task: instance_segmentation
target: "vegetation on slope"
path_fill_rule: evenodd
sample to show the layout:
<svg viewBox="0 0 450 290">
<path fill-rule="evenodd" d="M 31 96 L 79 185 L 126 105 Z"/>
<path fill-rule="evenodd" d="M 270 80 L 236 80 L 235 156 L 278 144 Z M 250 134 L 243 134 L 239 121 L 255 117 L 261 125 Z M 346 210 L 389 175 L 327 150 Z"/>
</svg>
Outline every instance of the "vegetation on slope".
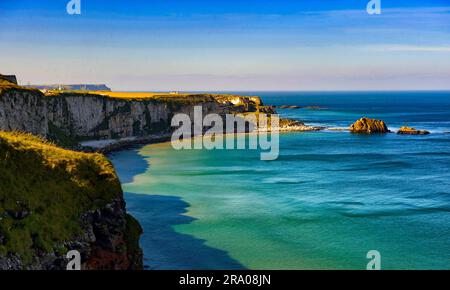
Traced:
<svg viewBox="0 0 450 290">
<path fill-rule="evenodd" d="M 173 103 L 178 103 L 183 105 L 199 103 L 223 99 L 240 97 L 249 99 L 251 102 L 255 102 L 255 105 L 261 105 L 258 97 L 252 96 L 241 96 L 229 94 L 194 93 L 181 93 L 159 92 L 124 92 L 102 91 L 71 90 L 70 90 L 47 90 L 44 95 L 54 97 L 82 96 L 103 97 L 111 99 L 119 99 L 127 101 L 141 101 L 145 100 L 149 101 Z M 13 89 L 18 89 L 37 92 L 41 91 L 35 88 L 20 86 L 12 83 L 5 79 L 0 78 L 0 95 L 2 90 Z"/>
<path fill-rule="evenodd" d="M 13 83 L 12 83 L 7 80 L 0 77 L 0 94 L 4 91 L 8 90 L 9 89 L 16 89 L 21 87 L 17 85 Z"/>
<path fill-rule="evenodd" d="M 15 254 L 28 263 L 34 252 L 56 252 L 64 250 L 60 245 L 80 234 L 79 218 L 81 214 L 87 211 L 102 207 L 122 194 L 120 184 L 111 163 L 102 154 L 89 154 L 62 149 L 38 137 L 27 134 L 15 132 L 0 132 L 0 255 Z"/>
<path fill-rule="evenodd" d="M 138 99 L 177 99 L 202 98 L 207 99 L 219 97 L 234 97 L 237 95 L 227 94 L 221 94 L 199 93 L 181 93 L 159 92 L 124 92 L 102 91 L 90 91 L 90 93 L 95 94 L 107 96 L 112 98 L 127 99 L 133 100 Z"/>
<path fill-rule="evenodd" d="M 24 86 L 17 85 L 7 80 L 0 77 L 0 98 L 2 98 L 4 92 L 13 90 L 20 91 L 32 92 L 36 92 L 40 93 L 40 91 L 36 89 L 28 88 L 22 87 Z"/>
</svg>

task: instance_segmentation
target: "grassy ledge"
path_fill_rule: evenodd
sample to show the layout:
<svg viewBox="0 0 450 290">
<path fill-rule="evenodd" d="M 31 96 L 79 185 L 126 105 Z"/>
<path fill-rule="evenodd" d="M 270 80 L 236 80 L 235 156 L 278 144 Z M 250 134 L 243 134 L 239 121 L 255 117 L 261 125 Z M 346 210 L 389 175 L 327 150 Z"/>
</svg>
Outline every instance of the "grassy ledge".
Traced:
<svg viewBox="0 0 450 290">
<path fill-rule="evenodd" d="M 30 261 L 36 253 L 49 252 L 58 252 L 63 244 L 81 233 L 79 218 L 82 213 L 104 206 L 114 199 L 123 196 L 120 184 L 112 164 L 102 154 L 89 154 L 62 149 L 40 138 L 29 134 L 14 132 L 0 132 L 0 255 L 15 254 L 22 258 L 25 263 Z"/>
</svg>

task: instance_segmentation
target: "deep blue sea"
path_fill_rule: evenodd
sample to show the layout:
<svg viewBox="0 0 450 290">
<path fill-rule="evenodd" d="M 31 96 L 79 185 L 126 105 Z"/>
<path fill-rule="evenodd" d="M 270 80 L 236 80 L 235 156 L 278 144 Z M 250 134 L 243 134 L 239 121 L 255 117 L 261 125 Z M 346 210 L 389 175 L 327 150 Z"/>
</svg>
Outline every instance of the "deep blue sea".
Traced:
<svg viewBox="0 0 450 290">
<path fill-rule="evenodd" d="M 382 135 L 363 135 L 340 131 L 301 132 L 280 134 L 280 157 L 273 161 L 261 161 L 259 152 L 254 150 L 173 150 L 169 143 L 151 145 L 115 153 L 110 156 L 122 181 L 128 209 L 142 224 L 144 231 L 141 241 L 148 269 L 365 269 L 368 262 L 366 255 L 369 250 L 380 251 L 382 269 L 450 269 L 450 92 L 391 92 L 369 93 L 360 92 L 318 93 L 286 92 L 239 92 L 248 95 L 259 95 L 266 104 L 279 105 L 320 106 L 322 109 L 278 109 L 281 116 L 301 120 L 307 124 L 334 127 L 347 127 L 362 116 L 384 120 L 392 131 L 404 125 L 432 131 L 428 136 L 408 136 L 391 133 Z"/>
</svg>

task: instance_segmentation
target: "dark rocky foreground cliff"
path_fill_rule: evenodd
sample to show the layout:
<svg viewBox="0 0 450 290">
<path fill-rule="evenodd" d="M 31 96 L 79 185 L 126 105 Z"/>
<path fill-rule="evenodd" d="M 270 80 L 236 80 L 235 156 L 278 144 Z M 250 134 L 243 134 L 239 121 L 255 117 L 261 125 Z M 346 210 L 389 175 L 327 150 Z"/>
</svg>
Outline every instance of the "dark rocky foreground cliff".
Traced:
<svg viewBox="0 0 450 290">
<path fill-rule="evenodd" d="M 61 149 L 43 139 L 29 134 L 9 132 L 0 132 L 0 269 L 66 269 L 67 264 L 66 253 L 71 250 L 77 250 L 81 255 L 81 269 L 142 269 L 142 254 L 139 244 L 139 238 L 142 231 L 140 226 L 126 211 L 121 186 L 112 164 L 101 154 L 84 153 Z"/>
</svg>

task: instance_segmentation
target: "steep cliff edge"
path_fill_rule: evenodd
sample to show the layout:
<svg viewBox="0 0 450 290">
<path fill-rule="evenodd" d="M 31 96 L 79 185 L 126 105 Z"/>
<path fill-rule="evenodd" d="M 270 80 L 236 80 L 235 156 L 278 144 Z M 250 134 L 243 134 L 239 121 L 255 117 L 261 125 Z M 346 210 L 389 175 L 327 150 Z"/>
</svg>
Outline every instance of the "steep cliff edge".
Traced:
<svg viewBox="0 0 450 290">
<path fill-rule="evenodd" d="M 185 94 L 181 96 L 162 95 L 149 98 L 143 98 L 133 97 L 121 98 L 98 94 L 93 94 L 82 92 L 55 92 L 45 94 L 38 90 L 26 88 L 5 82 L 0 87 L 0 130 L 8 131 L 19 130 L 42 136 L 67 147 L 72 147 L 85 140 L 116 139 L 134 137 L 142 137 L 154 134 L 167 132 L 171 130 L 170 122 L 173 115 L 177 113 L 185 113 L 193 116 L 193 107 L 201 104 L 204 114 L 213 113 L 223 114 L 232 113 L 261 111 L 270 113 L 273 109 L 263 106 L 259 97 L 248 97 L 228 95 L 200 94 Z"/>
<path fill-rule="evenodd" d="M 7 269 L 65 269 L 67 264 L 66 253 L 71 250 L 78 250 L 81 255 L 82 269 L 142 269 L 142 253 L 138 244 L 139 237 L 142 231 L 138 223 L 126 213 L 122 190 L 112 164 L 102 154 L 89 154 L 62 149 L 38 137 L 22 133 L 0 132 L 0 270 Z"/>
<path fill-rule="evenodd" d="M 259 98 L 221 94 L 191 94 L 175 95 L 165 94 L 148 97 L 130 96 L 124 97 L 85 92 L 42 92 L 36 89 L 22 87 L 0 77 L 0 269 L 65 269 L 67 264 L 66 253 L 71 250 L 78 250 L 81 254 L 83 269 L 142 269 L 142 253 L 138 243 L 142 230 L 138 222 L 126 213 L 121 186 L 112 166 L 103 155 L 83 153 L 60 148 L 46 140 L 52 141 L 67 148 L 76 148 L 80 142 L 87 140 L 142 138 L 171 132 L 171 119 L 175 113 L 184 113 L 193 116 L 195 106 L 201 105 L 204 113 L 228 114 L 254 112 L 273 113 L 273 108 L 264 106 Z"/>
</svg>

